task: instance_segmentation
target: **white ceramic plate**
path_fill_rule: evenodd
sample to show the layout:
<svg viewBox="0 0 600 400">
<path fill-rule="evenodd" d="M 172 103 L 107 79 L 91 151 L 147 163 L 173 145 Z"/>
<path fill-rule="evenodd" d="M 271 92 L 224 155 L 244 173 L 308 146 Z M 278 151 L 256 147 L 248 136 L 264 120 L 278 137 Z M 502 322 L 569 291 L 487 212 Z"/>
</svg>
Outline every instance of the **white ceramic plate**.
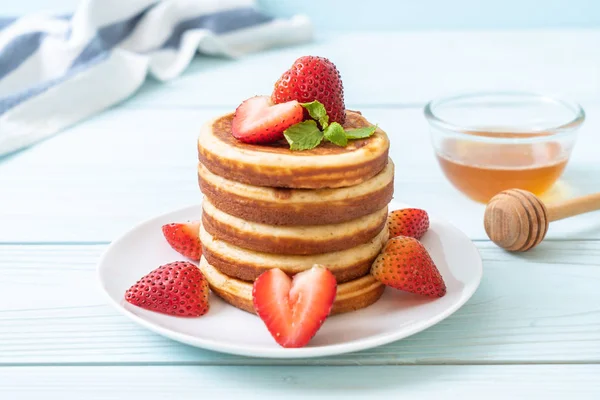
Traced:
<svg viewBox="0 0 600 400">
<path fill-rule="evenodd" d="M 165 263 L 184 259 L 167 244 L 162 235 L 161 226 L 166 223 L 199 219 L 201 214 L 201 206 L 193 206 L 166 214 L 140 224 L 116 240 L 108 247 L 99 264 L 98 273 L 101 287 L 116 308 L 137 323 L 159 334 L 180 342 L 210 350 L 246 356 L 274 358 L 297 358 L 325 356 L 357 351 L 383 345 L 415 334 L 445 319 L 462 306 L 473 294 L 479 285 L 482 275 L 482 263 L 478 251 L 470 240 L 462 232 L 445 222 L 430 216 L 430 229 L 422 239 L 447 284 L 447 294 L 438 300 L 398 291 L 388 287 L 379 301 L 364 310 L 329 317 L 309 344 L 303 348 L 289 349 L 280 347 L 271 337 L 262 321 L 256 316 L 233 307 L 211 293 L 210 300 L 210 312 L 199 318 L 185 318 L 170 316 L 141 309 L 125 302 L 123 297 L 126 290 L 140 278 L 152 270 Z M 391 203 L 390 210 L 407 207 L 401 204 Z"/>
</svg>

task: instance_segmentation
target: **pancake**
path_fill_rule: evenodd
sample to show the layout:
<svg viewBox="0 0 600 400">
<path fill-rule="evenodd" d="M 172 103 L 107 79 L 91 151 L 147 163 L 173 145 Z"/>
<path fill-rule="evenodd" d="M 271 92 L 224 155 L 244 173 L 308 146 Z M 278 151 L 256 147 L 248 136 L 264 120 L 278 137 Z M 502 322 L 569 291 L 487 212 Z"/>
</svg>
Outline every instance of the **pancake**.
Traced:
<svg viewBox="0 0 600 400">
<path fill-rule="evenodd" d="M 351 248 L 367 242 L 373 238 L 386 226 L 388 210 L 387 206 L 371 214 L 339 224 L 299 226 L 279 226 L 262 224 L 248 221 L 232 216 L 216 208 L 208 199 L 203 198 L 202 226 L 213 236 L 222 240 L 243 248 L 256 251 L 286 255 L 307 255 L 327 253 Z"/>
<path fill-rule="evenodd" d="M 198 167 L 199 183 L 200 189 L 215 207 L 231 215 L 246 220 L 271 225 L 316 225 L 340 223 L 352 220 L 375 212 L 385 207 L 392 200 L 394 188 L 394 164 L 390 159 L 387 165 L 379 174 L 360 184 L 343 188 L 306 190 L 254 186 L 230 180 L 214 174 L 200 163 Z"/>
<path fill-rule="evenodd" d="M 384 292 L 385 286 L 375 279 L 372 275 L 368 274 L 361 278 L 338 285 L 336 297 L 332 308 L 331 315 L 353 311 L 364 308 L 376 302 Z M 200 269 L 206 278 L 212 291 L 228 303 L 242 310 L 255 314 L 253 303 L 252 291 L 253 285 L 249 282 L 245 282 L 225 275 L 208 263 L 206 259 L 202 257 L 199 264 Z"/>
<path fill-rule="evenodd" d="M 351 140 L 345 148 L 325 141 L 314 149 L 301 151 L 291 151 L 287 142 L 283 140 L 269 145 L 255 145 L 242 143 L 231 135 L 231 125 L 234 113 L 230 113 L 211 120 L 204 124 L 198 138 L 198 156 L 200 162 L 215 174 L 231 180 L 257 186 L 316 189 L 345 187 L 359 184 L 373 177 L 383 170 L 388 161 L 389 140 L 385 132 L 378 128 L 372 136 L 365 139 Z M 348 111 L 345 126 L 346 129 L 372 126 L 360 113 Z"/>
<path fill-rule="evenodd" d="M 221 240 L 216 239 L 201 226 L 200 231 L 200 237 L 203 248 L 203 255 L 207 261 L 221 272 L 232 277 L 247 281 L 253 281 L 262 273 L 271 268 L 278 268 L 290 275 L 306 270 L 314 264 L 322 265 L 328 268 L 334 275 L 339 283 L 349 281 L 367 274 L 373 262 L 388 239 L 389 233 L 386 225 L 375 238 L 364 244 L 342 251 L 308 256 L 296 255 L 281 255 L 257 252 L 241 248 Z"/>
</svg>

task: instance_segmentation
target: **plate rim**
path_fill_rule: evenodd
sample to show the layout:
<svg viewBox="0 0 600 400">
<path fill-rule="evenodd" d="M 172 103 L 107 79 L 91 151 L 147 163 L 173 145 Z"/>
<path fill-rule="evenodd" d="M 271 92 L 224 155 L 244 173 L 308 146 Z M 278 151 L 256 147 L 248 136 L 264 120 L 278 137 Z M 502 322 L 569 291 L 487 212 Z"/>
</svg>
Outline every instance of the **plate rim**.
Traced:
<svg viewBox="0 0 600 400">
<path fill-rule="evenodd" d="M 96 274 L 97 283 L 103 295 L 113 307 L 121 314 L 152 332 L 172 340 L 194 347 L 215 352 L 246 357 L 269 359 L 294 359 L 324 357 L 352 353 L 386 345 L 406 338 L 423 331 L 437 324 L 452 315 L 470 300 L 479 287 L 483 276 L 483 261 L 479 250 L 473 241 L 463 232 L 446 220 L 429 214 L 430 220 L 437 221 L 445 225 L 457 234 L 467 239 L 476 255 L 476 281 L 469 292 L 464 292 L 459 301 L 432 318 L 413 324 L 410 328 L 381 335 L 370 337 L 347 343 L 341 343 L 316 347 L 291 348 L 275 347 L 267 349 L 250 350 L 247 345 L 225 344 L 209 339 L 195 337 L 165 328 L 148 321 L 125 308 L 111 296 L 104 284 L 101 274 L 102 267 L 111 251 L 135 232 L 147 225 L 151 225 L 171 214 L 178 213 L 184 213 L 201 207 L 201 202 L 158 214 L 134 225 L 114 239 L 106 248 L 96 264 Z M 393 200 L 388 204 L 397 208 L 413 207 L 407 204 Z"/>
</svg>

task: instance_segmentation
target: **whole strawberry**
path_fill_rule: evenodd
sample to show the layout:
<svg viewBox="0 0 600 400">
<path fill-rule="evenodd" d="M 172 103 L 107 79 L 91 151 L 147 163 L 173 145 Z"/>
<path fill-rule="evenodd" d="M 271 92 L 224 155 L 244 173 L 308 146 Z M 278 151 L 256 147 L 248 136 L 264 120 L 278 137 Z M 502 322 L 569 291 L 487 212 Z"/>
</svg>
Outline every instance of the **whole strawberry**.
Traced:
<svg viewBox="0 0 600 400">
<path fill-rule="evenodd" d="M 209 309 L 208 297 L 209 293 L 209 285 L 199 268 L 193 264 L 188 262 L 179 261 L 163 265 L 146 275 L 125 292 L 126 301 L 141 308 L 165 314 L 188 317 L 196 317 L 204 315 Z"/>
<path fill-rule="evenodd" d="M 303 103 L 307 103 L 316 100 L 323 104 L 329 117 L 329 122 L 337 122 L 341 124 L 345 123 L 345 110 L 343 86 L 339 72 L 334 64 L 326 58 L 313 56 L 304 56 L 297 59 L 289 70 L 284 73 L 275 84 L 271 97 L 274 104 L 283 103 L 294 100 Z"/>
<path fill-rule="evenodd" d="M 393 211 L 388 215 L 388 223 L 390 238 L 401 236 L 407 236 L 419 239 L 426 233 L 429 228 L 429 218 L 427 212 L 421 209 L 415 208 L 407 208 Z"/>
<path fill-rule="evenodd" d="M 389 240 L 373 264 L 370 272 L 377 280 L 390 287 L 409 292 L 432 297 L 443 297 L 446 293 L 446 286 L 440 273 L 424 246 L 415 238 L 401 236 Z"/>
<path fill-rule="evenodd" d="M 181 223 L 171 223 L 162 226 L 162 231 L 165 238 L 171 247 L 180 254 L 194 261 L 199 261 L 202 253 L 201 243 L 199 237 L 200 221 L 191 221 L 193 222 Z"/>
</svg>

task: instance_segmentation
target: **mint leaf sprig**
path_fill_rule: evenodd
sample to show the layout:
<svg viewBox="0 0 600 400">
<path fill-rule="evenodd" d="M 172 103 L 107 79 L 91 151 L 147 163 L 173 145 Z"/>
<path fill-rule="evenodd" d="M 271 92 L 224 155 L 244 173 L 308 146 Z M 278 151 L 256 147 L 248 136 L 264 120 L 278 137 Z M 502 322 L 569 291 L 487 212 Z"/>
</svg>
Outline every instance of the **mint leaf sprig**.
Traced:
<svg viewBox="0 0 600 400">
<path fill-rule="evenodd" d="M 284 136 L 289 144 L 291 150 L 302 150 L 311 149 L 319 145 L 323 139 L 323 133 L 319 128 L 314 120 L 306 120 L 291 126 L 284 131 Z"/>
<path fill-rule="evenodd" d="M 348 144 L 348 138 L 344 129 L 339 123 L 333 122 L 332 124 L 327 126 L 324 130 L 324 138 L 329 141 L 339 146 L 344 147 Z"/>
<path fill-rule="evenodd" d="M 284 131 L 284 136 L 290 146 L 290 150 L 308 150 L 317 147 L 324 139 L 341 147 L 347 146 L 349 140 L 362 139 L 370 137 L 377 130 L 377 125 L 367 127 L 345 130 L 342 125 L 336 122 L 329 124 L 329 118 L 323 104 L 316 100 L 308 103 L 299 103 L 306 109 L 313 120 L 307 120 L 293 125 Z M 322 127 L 320 129 L 317 123 Z"/>
<path fill-rule="evenodd" d="M 325 108 L 323 104 L 316 100 L 308 103 L 300 103 L 308 112 L 311 118 L 319 122 L 322 128 L 322 129 L 326 129 L 329 124 L 329 118 Z"/>
</svg>

